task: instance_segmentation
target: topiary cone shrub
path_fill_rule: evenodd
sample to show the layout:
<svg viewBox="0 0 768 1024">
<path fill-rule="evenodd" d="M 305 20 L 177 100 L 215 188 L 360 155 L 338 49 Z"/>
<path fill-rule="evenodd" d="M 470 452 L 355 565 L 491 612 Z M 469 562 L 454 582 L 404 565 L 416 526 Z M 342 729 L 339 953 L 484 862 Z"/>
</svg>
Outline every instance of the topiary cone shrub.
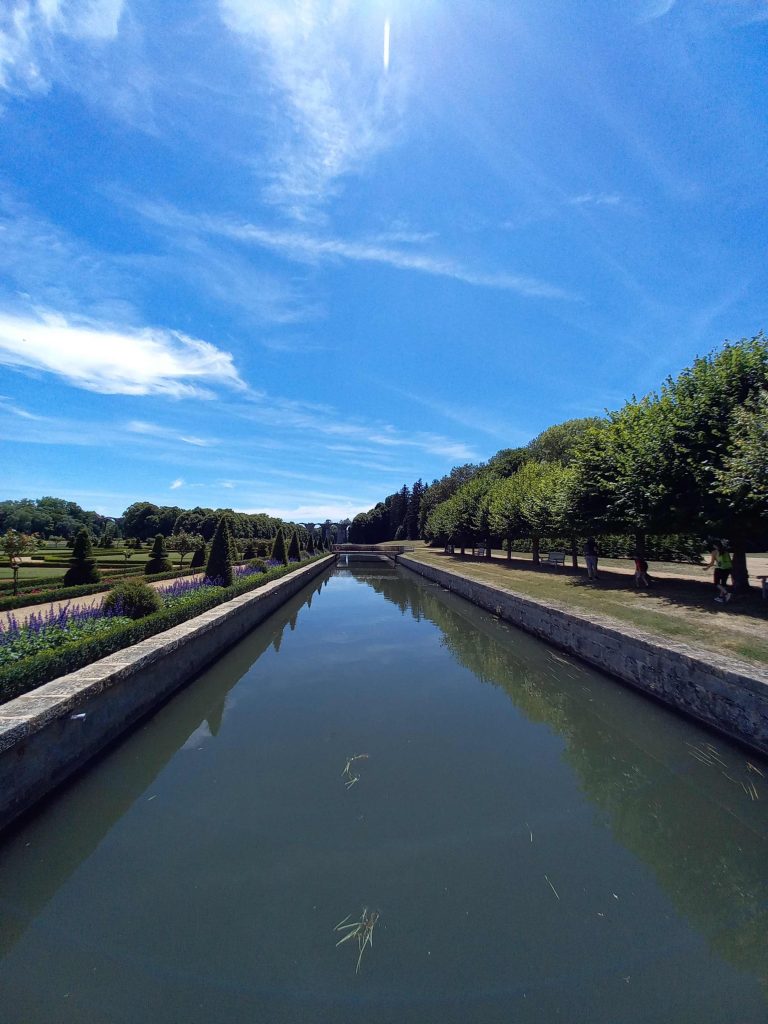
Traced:
<svg viewBox="0 0 768 1024">
<path fill-rule="evenodd" d="M 194 550 L 190 564 L 190 568 L 202 568 L 205 566 L 207 557 L 207 547 L 205 543 L 202 543 Z"/>
<path fill-rule="evenodd" d="M 86 528 L 82 528 L 78 533 L 75 539 L 70 567 L 64 576 L 63 585 L 69 586 L 92 583 L 98 583 L 101 579 L 101 575 L 97 567 L 93 554 L 90 536 Z"/>
<path fill-rule="evenodd" d="M 294 530 L 288 549 L 288 561 L 300 561 L 301 556 L 299 542 L 297 533 Z"/>
<path fill-rule="evenodd" d="M 137 619 L 145 617 L 161 609 L 162 605 L 162 600 L 158 592 L 142 580 L 138 578 L 131 578 L 116 584 L 105 597 L 103 604 L 104 609 L 108 614 L 126 616 L 132 619 Z"/>
<path fill-rule="evenodd" d="M 211 547 L 205 571 L 206 578 L 214 580 L 221 586 L 231 586 L 233 581 L 232 558 L 231 554 L 232 548 L 232 541 L 227 518 L 223 515 L 218 523 L 211 543 Z"/>
<path fill-rule="evenodd" d="M 310 556 L 313 556 L 315 553 L 315 548 L 314 539 L 311 531 L 308 536 L 307 547 L 307 551 Z"/>
<path fill-rule="evenodd" d="M 144 569 L 145 575 L 151 575 L 157 573 L 167 572 L 173 568 L 165 543 L 165 539 L 163 535 L 158 533 L 155 538 L 150 557 L 147 562 Z"/>
<path fill-rule="evenodd" d="M 279 527 L 273 543 L 270 559 L 275 562 L 279 562 L 288 565 L 288 554 L 286 548 L 285 541 L 282 529 Z"/>
</svg>

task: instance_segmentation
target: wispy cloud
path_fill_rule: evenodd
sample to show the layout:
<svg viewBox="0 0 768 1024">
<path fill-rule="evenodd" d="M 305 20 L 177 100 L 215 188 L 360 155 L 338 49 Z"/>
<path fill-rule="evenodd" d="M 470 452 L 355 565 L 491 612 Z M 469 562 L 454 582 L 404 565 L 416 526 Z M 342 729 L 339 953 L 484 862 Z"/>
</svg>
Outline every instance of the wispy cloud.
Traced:
<svg viewBox="0 0 768 1024">
<path fill-rule="evenodd" d="M 154 328 L 136 331 L 90 321 L 75 322 L 52 312 L 41 312 L 34 316 L 16 316 L 0 313 L 0 365 L 53 373 L 74 386 L 106 394 L 151 395 L 155 394 L 176 397 L 213 397 L 212 392 L 201 383 L 214 383 L 237 389 L 245 387 L 238 374 L 231 355 L 206 342 L 175 332 Z"/>
<path fill-rule="evenodd" d="M 69 40 L 84 43 L 102 43 L 111 41 L 116 37 L 123 8 L 123 0 L 6 0 L 0 15 L 0 88 L 8 90 L 21 88 L 41 90 L 47 89 L 57 42 Z"/>
<path fill-rule="evenodd" d="M 642 0 L 639 18 L 642 21 L 654 20 L 662 17 L 671 11 L 676 4 L 676 0 Z"/>
<path fill-rule="evenodd" d="M 573 205 L 606 206 L 619 206 L 622 202 L 622 197 L 616 193 L 602 193 L 585 193 L 571 197 L 568 202 Z"/>
<path fill-rule="evenodd" d="M 0 396 L 0 409 L 22 419 L 39 422 L 45 422 L 47 418 L 30 412 L 17 405 L 13 400 L 5 396 Z"/>
<path fill-rule="evenodd" d="M 332 438 L 334 443 L 326 446 L 328 450 L 337 451 L 339 439 L 366 445 L 366 450 L 378 455 L 393 449 L 412 449 L 449 459 L 464 461 L 476 458 L 476 452 L 470 445 L 435 433 L 421 431 L 405 432 L 389 424 L 369 423 L 342 418 L 334 408 L 263 395 L 254 397 L 248 405 L 236 407 L 242 417 L 271 427 L 303 431 L 309 438 Z"/>
<path fill-rule="evenodd" d="M 268 250 L 288 260 L 313 264 L 342 261 L 378 264 L 405 271 L 414 271 L 432 276 L 452 279 L 469 285 L 511 291 L 528 297 L 567 300 L 576 298 L 561 288 L 544 281 L 504 271 L 475 270 L 449 257 L 408 249 L 400 249 L 375 242 L 350 240 L 296 230 L 284 230 L 203 215 L 197 216 L 187 214 L 168 204 L 137 200 L 135 207 L 146 218 L 172 229 L 195 230 Z"/>
<path fill-rule="evenodd" d="M 392 141 L 400 124 L 405 77 L 403 61 L 384 71 L 381 60 L 383 20 L 372 5 L 355 5 L 343 0 L 262 0 L 258 5 L 249 0 L 218 0 L 223 22 L 256 55 L 258 71 L 266 75 L 275 123 L 271 181 L 265 197 L 300 217 L 335 192 L 342 177 L 360 170 Z"/>
<path fill-rule="evenodd" d="M 169 486 L 169 490 L 175 490 L 179 489 L 183 487 L 185 482 L 182 478 L 176 478 Z"/>
<path fill-rule="evenodd" d="M 502 415 L 496 414 L 490 409 L 482 409 L 465 405 L 458 407 L 454 404 L 392 385 L 381 385 L 387 390 L 432 411 L 445 418 L 460 425 L 502 440 L 507 444 L 527 441 L 529 433 L 509 423 Z"/>
<path fill-rule="evenodd" d="M 192 446 L 205 448 L 215 446 L 221 443 L 216 439 L 207 439 L 145 421 L 135 420 L 130 422 L 125 426 L 129 432 L 155 438 L 176 441 Z"/>
</svg>

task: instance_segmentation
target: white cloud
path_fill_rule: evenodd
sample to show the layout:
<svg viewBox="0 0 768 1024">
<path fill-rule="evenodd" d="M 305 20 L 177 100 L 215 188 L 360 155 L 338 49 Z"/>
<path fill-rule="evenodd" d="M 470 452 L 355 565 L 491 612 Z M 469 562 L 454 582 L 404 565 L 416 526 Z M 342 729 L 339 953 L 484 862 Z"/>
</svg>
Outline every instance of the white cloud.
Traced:
<svg viewBox="0 0 768 1024">
<path fill-rule="evenodd" d="M 5 0 L 4 10 L 0 11 L 0 88 L 9 89 L 20 86 L 35 90 L 46 89 L 48 82 L 48 72 L 57 39 L 67 39 L 93 43 L 109 42 L 117 36 L 120 19 L 123 11 L 123 0 L 26 0 Z"/>
<path fill-rule="evenodd" d="M 270 99 L 281 106 L 275 110 L 274 137 L 277 141 L 271 183 L 266 197 L 302 216 L 307 209 L 334 192 L 340 177 L 357 171 L 383 150 L 397 133 L 400 117 L 404 59 L 398 63 L 399 73 L 384 73 L 381 61 L 382 19 L 372 5 L 351 3 L 347 0 L 259 0 L 218 0 L 224 24 L 255 50 L 259 69 L 267 75 Z"/>
<path fill-rule="evenodd" d="M 567 300 L 575 297 L 558 287 L 537 279 L 506 272 L 476 270 L 465 266 L 449 257 L 390 247 L 377 242 L 351 241 L 339 238 L 318 236 L 305 231 L 275 229 L 213 217 L 188 215 L 167 204 L 138 201 L 135 207 L 143 216 L 170 229 L 195 230 L 267 249 L 289 260 L 307 263 L 318 263 L 342 260 L 385 265 L 399 270 L 410 271 L 456 280 L 470 285 L 511 291 L 529 297 Z"/>
<path fill-rule="evenodd" d="M 188 337 L 180 333 L 159 329 L 128 330 L 92 322 L 70 322 L 64 316 L 43 311 L 35 318 L 0 313 L 0 364 L 57 374 L 74 386 L 107 394 L 147 395 L 158 394 L 174 397 L 212 397 L 212 392 L 201 386 L 202 382 L 221 384 L 240 389 L 244 388 L 230 355 L 207 342 Z"/>
<path fill-rule="evenodd" d="M 181 488 L 184 484 L 183 478 L 176 478 L 169 486 L 169 490 L 176 490 Z"/>
</svg>

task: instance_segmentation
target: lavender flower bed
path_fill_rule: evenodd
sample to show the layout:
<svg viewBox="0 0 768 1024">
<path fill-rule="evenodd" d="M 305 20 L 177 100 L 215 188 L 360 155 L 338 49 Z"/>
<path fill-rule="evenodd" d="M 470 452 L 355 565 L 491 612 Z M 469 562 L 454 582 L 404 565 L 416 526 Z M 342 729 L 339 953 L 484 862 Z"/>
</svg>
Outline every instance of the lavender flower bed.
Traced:
<svg viewBox="0 0 768 1024">
<path fill-rule="evenodd" d="M 86 637 L 96 636 L 118 622 L 132 621 L 122 614 L 119 606 L 107 611 L 101 606 L 82 608 L 76 605 L 67 604 L 57 610 L 52 606 L 45 611 L 33 614 L 20 624 L 11 612 L 7 624 L 0 623 L 0 666 L 4 665 L 41 652 L 59 647 L 68 642 Z M 197 594 L 223 585 L 221 580 L 199 577 L 176 580 L 157 589 L 166 607 L 171 607 Z M 234 576 L 237 580 L 264 574 L 262 569 L 250 566 L 239 566 L 234 568 Z M 267 563 L 271 566 L 283 563 Z"/>
<path fill-rule="evenodd" d="M 11 663 L 38 653 L 58 647 L 73 640 L 95 636 L 111 628 L 116 623 L 131 621 L 115 612 L 108 612 L 99 607 L 82 608 L 66 605 L 57 610 L 51 607 L 44 612 L 33 614 L 21 625 L 11 613 L 6 624 L 0 622 L 0 665 Z"/>
</svg>

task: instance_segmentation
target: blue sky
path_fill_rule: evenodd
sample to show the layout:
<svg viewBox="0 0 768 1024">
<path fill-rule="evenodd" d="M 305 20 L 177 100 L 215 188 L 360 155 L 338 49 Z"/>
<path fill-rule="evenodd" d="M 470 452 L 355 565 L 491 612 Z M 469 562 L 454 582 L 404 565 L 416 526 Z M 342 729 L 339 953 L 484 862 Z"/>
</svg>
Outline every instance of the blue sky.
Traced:
<svg viewBox="0 0 768 1024">
<path fill-rule="evenodd" d="M 472 0 L 3 0 L 0 20 L 0 498 L 59 494 L 111 515 L 136 500 L 265 511 L 302 521 L 352 516 L 401 486 L 525 442 L 552 423 L 617 407 L 726 340 L 755 335 L 766 324 L 768 155 L 767 0 Z"/>
</svg>

